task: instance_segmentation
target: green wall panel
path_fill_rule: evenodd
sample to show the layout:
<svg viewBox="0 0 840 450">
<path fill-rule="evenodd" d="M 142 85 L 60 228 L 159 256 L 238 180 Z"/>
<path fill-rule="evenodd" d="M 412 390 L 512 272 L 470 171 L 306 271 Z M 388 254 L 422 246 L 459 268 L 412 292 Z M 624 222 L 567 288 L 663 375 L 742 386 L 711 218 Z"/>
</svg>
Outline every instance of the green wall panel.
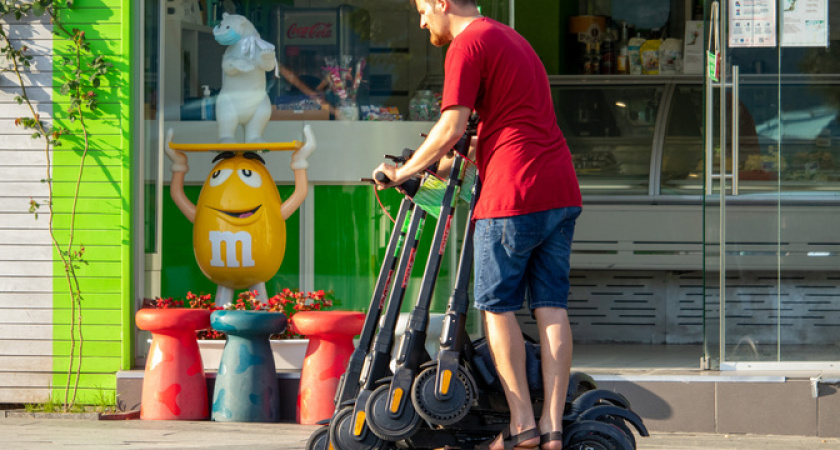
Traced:
<svg viewBox="0 0 840 450">
<path fill-rule="evenodd" d="M 96 97 L 98 101 L 104 104 L 110 103 L 115 104 L 119 102 L 119 86 L 101 86 L 96 93 Z M 55 91 L 53 99 L 56 103 L 56 106 L 66 110 L 70 105 L 72 99 L 69 95 L 63 94 L 59 91 Z"/>
<path fill-rule="evenodd" d="M 113 198 L 92 198 L 80 199 L 77 205 L 77 211 L 81 211 L 87 214 L 98 214 L 111 215 L 122 214 L 114 210 L 123 208 L 122 199 L 111 197 Z M 69 215 L 69 208 L 66 210 L 58 210 L 53 220 L 62 220 L 62 218 Z"/>
<path fill-rule="evenodd" d="M 529 0 L 515 2 L 515 27 L 520 34 L 527 39 L 539 56 L 546 68 L 547 74 L 560 74 L 560 32 L 557 21 L 562 3 L 578 3 L 568 1 L 564 2 L 555 0 Z"/>
<path fill-rule="evenodd" d="M 314 238 L 315 260 L 315 288 L 320 289 L 332 289 L 340 302 L 340 309 L 367 311 L 394 224 L 381 209 L 371 186 L 315 186 L 315 221 Z M 410 311 L 416 301 L 436 222 L 429 218 L 425 225 L 410 281 L 402 307 L 402 311 Z M 454 245 L 450 242 L 445 253 L 433 298 L 432 311 L 444 311 L 453 285 L 450 279 L 450 260 Z M 394 189 L 379 192 L 383 203 L 392 217 L 396 218 L 401 196 Z"/>
<path fill-rule="evenodd" d="M 91 373 L 112 372 L 114 366 L 118 366 L 120 361 L 118 356 L 109 357 L 107 356 L 97 356 L 86 354 L 81 365 L 81 369 L 86 375 L 82 380 L 89 386 L 93 387 L 90 375 Z M 54 356 L 53 361 L 55 366 L 67 368 L 70 361 L 70 357 Z M 115 384 L 110 382 L 102 388 L 109 388 Z M 76 367 L 75 362 L 73 367 Z M 66 379 L 66 376 L 62 379 Z"/>
<path fill-rule="evenodd" d="M 111 357 L 120 353 L 120 341 L 96 341 L 96 345 L 87 346 L 84 354 L 95 357 Z M 54 347 L 58 355 L 69 355 L 70 349 L 72 344 L 68 341 L 58 341 Z"/>
<path fill-rule="evenodd" d="M 106 165 L 96 165 L 96 170 L 86 170 L 93 167 L 92 165 L 83 172 L 81 180 L 85 184 L 84 188 L 89 188 L 96 185 L 95 183 L 109 184 L 120 178 L 122 166 Z M 71 179 L 75 182 L 79 174 L 79 167 L 57 165 L 53 169 L 53 178 Z"/>
<path fill-rule="evenodd" d="M 171 199 L 168 185 L 164 190 L 164 204 L 163 211 L 161 293 L 162 297 L 184 298 L 187 292 L 216 294 L 216 285 L 206 278 L 196 263 L 192 243 L 193 225 L 183 215 Z M 299 212 L 295 212 L 286 222 L 287 235 L 286 252 L 281 266 L 277 274 L 265 284 L 268 294 L 273 295 L 284 288 L 299 288 L 299 257 L 300 251 Z M 201 189 L 201 186 L 185 186 L 185 192 L 194 204 L 197 200 Z M 294 190 L 293 186 L 277 186 L 282 199 L 287 198 Z"/>
<path fill-rule="evenodd" d="M 120 136 L 112 135 L 95 135 L 89 137 L 90 147 L 89 152 L 92 158 L 99 152 L 110 151 L 124 151 L 123 147 L 124 143 Z M 84 148 L 84 141 L 82 135 L 70 135 L 62 137 L 61 141 L 62 143 L 59 149 L 55 154 L 58 159 L 70 153 L 76 153 L 81 152 Z M 63 119 L 56 114 L 56 119 Z M 64 122 L 60 122 L 64 126 Z"/>
<path fill-rule="evenodd" d="M 108 341 L 106 340 L 118 341 L 121 334 L 121 324 L 117 323 L 112 325 L 83 325 L 83 332 L 84 338 L 90 342 L 86 342 L 93 346 L 97 344 L 93 341 Z M 55 323 L 53 326 L 55 336 L 68 336 L 65 340 L 69 340 L 70 332 L 70 324 Z M 119 370 L 118 365 L 111 370 Z"/>
<path fill-rule="evenodd" d="M 81 196 L 92 198 L 119 198 L 124 195 L 128 195 L 130 191 L 130 187 L 122 184 L 121 180 L 116 179 L 113 181 L 89 182 L 83 184 L 79 191 Z M 65 200 L 70 201 L 76 189 L 75 180 L 68 180 L 61 182 L 56 180 L 53 184 L 55 194 L 54 198 L 57 202 L 61 202 Z M 60 212 L 71 212 L 72 201 L 64 207 L 56 203 L 54 208 Z M 128 199 L 124 199 L 125 201 L 122 206 L 126 206 Z"/>
<path fill-rule="evenodd" d="M 120 306 L 123 300 L 119 291 L 113 292 L 102 292 L 84 293 L 84 300 L 83 307 L 87 309 L 95 309 L 114 308 Z M 68 309 L 71 307 L 69 294 L 56 294 L 54 298 L 54 308 L 58 310 Z"/>
<path fill-rule="evenodd" d="M 119 118 L 122 112 L 122 105 L 119 103 L 110 103 L 104 102 L 99 104 L 97 110 L 92 113 L 91 117 L 98 119 L 113 118 Z M 56 119 L 68 119 L 69 114 L 66 110 L 69 104 L 58 106 L 53 110 L 53 117 Z M 74 140 L 75 139 L 81 141 L 81 136 L 68 136 L 62 137 L 62 141 Z M 62 123 L 63 126 L 70 126 L 69 120 L 67 123 Z M 61 82 L 57 85 L 60 86 Z M 93 137 L 95 140 L 96 136 Z"/>
<path fill-rule="evenodd" d="M 85 259 L 91 264 L 79 266 L 78 272 L 82 295 L 84 350 L 79 386 L 81 399 L 92 398 L 115 388 L 115 371 L 131 368 L 132 310 L 133 282 L 131 278 L 132 250 L 131 144 L 133 128 L 130 95 L 132 90 L 130 1 L 124 0 L 107 1 L 77 0 L 74 9 L 60 9 L 59 16 L 66 27 L 83 29 L 94 53 L 104 55 L 114 66 L 98 92 L 100 108 L 85 119 L 90 142 L 77 209 L 74 243 L 86 245 Z M 65 80 L 68 68 L 60 64 L 70 53 L 64 38 L 55 38 L 54 47 L 53 97 L 55 125 L 71 128 L 75 134 L 62 138 L 62 145 L 54 153 L 53 179 L 57 234 L 62 242 L 66 242 L 75 187 L 83 142 L 79 122 L 71 123 L 68 116 L 69 97 L 60 93 L 59 88 Z M 71 305 L 64 272 L 59 256 L 55 254 L 53 285 L 54 296 L 53 327 L 54 351 L 53 384 L 58 392 L 66 383 L 70 347 Z"/>
<path fill-rule="evenodd" d="M 90 307 L 85 301 L 83 304 L 84 326 L 90 326 L 109 325 L 119 322 L 121 313 L 120 309 L 110 309 L 96 308 Z M 55 323 L 69 324 L 73 313 L 71 309 L 60 309 L 56 308 L 53 315 Z M 113 304 L 109 307 L 119 307 L 119 304 Z"/>
</svg>

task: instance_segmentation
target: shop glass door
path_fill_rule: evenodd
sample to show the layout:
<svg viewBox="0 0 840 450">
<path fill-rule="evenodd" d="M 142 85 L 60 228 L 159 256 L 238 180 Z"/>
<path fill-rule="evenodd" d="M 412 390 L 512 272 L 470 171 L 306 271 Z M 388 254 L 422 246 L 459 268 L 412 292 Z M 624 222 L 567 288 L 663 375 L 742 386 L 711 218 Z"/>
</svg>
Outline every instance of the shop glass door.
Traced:
<svg viewBox="0 0 840 450">
<path fill-rule="evenodd" d="M 840 149 L 836 139 L 840 88 L 836 67 L 828 66 L 834 52 L 828 45 L 831 36 L 822 26 L 805 31 L 787 25 L 804 17 L 806 4 L 810 22 L 824 17 L 827 28 L 830 7 L 836 11 L 839 2 L 774 0 L 747 2 L 724 0 L 708 5 L 706 16 L 707 43 L 711 35 L 710 53 L 720 55 L 716 81 L 712 69 L 705 71 L 705 190 L 703 200 L 704 222 L 704 366 L 724 370 L 834 367 L 840 356 L 836 343 L 839 305 L 837 220 Z"/>
</svg>

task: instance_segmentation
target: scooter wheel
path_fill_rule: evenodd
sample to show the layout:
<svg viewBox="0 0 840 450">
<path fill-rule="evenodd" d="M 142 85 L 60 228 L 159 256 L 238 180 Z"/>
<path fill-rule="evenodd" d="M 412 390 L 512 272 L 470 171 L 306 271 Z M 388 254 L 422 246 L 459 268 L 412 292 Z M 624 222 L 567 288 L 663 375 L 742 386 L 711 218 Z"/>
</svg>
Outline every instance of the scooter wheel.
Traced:
<svg viewBox="0 0 840 450">
<path fill-rule="evenodd" d="M 567 445 L 564 444 L 564 449 L 573 450 L 618 450 L 608 439 L 598 435 L 591 435 L 583 439 Z"/>
<path fill-rule="evenodd" d="M 329 426 L 324 426 L 313 432 L 307 441 L 305 446 L 305 450 L 329 450 Z"/>
<path fill-rule="evenodd" d="M 367 401 L 365 408 L 367 415 L 367 423 L 371 431 L 383 440 L 394 442 L 405 439 L 415 434 L 421 425 L 420 418 L 412 404 L 408 403 L 404 406 L 399 416 L 394 417 L 390 412 L 388 406 L 388 400 L 390 384 L 383 384 L 373 391 Z"/>
<path fill-rule="evenodd" d="M 385 443 L 380 438 L 370 431 L 367 426 L 363 426 L 361 434 L 358 436 L 354 435 L 353 430 L 354 423 L 353 418 L 353 405 L 340 410 L 333 418 L 329 427 L 329 435 L 330 443 L 335 450 L 381 450 L 386 447 Z"/>
<path fill-rule="evenodd" d="M 618 427 L 610 423 L 591 420 L 583 420 L 572 424 L 564 429 L 564 449 L 575 449 L 582 450 L 586 449 L 599 450 L 634 450 L 635 446 L 630 441 L 627 435 Z"/>
<path fill-rule="evenodd" d="M 428 422 L 437 425 L 451 425 L 456 423 L 466 416 L 475 397 L 475 384 L 471 377 L 459 366 L 456 376 L 451 381 L 447 399 L 443 400 L 438 399 L 435 394 L 436 389 L 435 384 L 438 369 L 437 366 L 431 366 L 421 372 L 415 380 L 412 391 L 412 401 L 419 415 Z"/>
</svg>

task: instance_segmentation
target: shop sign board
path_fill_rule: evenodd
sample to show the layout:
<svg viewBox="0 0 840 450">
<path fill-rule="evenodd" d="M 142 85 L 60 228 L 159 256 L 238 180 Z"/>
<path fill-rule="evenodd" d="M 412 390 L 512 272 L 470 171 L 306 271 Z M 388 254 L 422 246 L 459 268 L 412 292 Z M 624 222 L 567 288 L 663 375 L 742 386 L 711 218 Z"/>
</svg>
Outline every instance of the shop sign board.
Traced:
<svg viewBox="0 0 840 450">
<path fill-rule="evenodd" d="M 338 32 L 337 15 L 334 11 L 312 12 L 290 12 L 285 13 L 284 22 L 284 45 L 336 45 Z"/>
<path fill-rule="evenodd" d="M 729 35 L 728 44 L 730 48 L 743 47 L 775 47 L 777 40 L 776 0 L 729 0 L 728 19 L 728 27 Z"/>
<path fill-rule="evenodd" d="M 783 0 L 782 23 L 782 33 L 781 46 L 786 47 L 827 47 L 829 38 L 828 31 L 828 2 L 824 0 Z"/>
</svg>

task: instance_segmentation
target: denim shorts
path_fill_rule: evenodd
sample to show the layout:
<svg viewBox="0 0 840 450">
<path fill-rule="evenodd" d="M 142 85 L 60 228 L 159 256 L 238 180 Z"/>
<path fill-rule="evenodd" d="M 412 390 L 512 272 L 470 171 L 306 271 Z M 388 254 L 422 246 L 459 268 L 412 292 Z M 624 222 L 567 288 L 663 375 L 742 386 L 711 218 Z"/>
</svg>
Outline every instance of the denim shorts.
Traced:
<svg viewBox="0 0 840 450">
<path fill-rule="evenodd" d="M 480 310 L 497 313 L 521 310 L 527 292 L 530 310 L 542 307 L 555 307 L 566 308 L 570 285 L 569 280 L 571 246 L 576 220 L 581 212 L 581 207 L 566 207 L 517 216 L 477 220 L 475 226 L 474 246 L 475 264 L 475 307 Z"/>
</svg>

